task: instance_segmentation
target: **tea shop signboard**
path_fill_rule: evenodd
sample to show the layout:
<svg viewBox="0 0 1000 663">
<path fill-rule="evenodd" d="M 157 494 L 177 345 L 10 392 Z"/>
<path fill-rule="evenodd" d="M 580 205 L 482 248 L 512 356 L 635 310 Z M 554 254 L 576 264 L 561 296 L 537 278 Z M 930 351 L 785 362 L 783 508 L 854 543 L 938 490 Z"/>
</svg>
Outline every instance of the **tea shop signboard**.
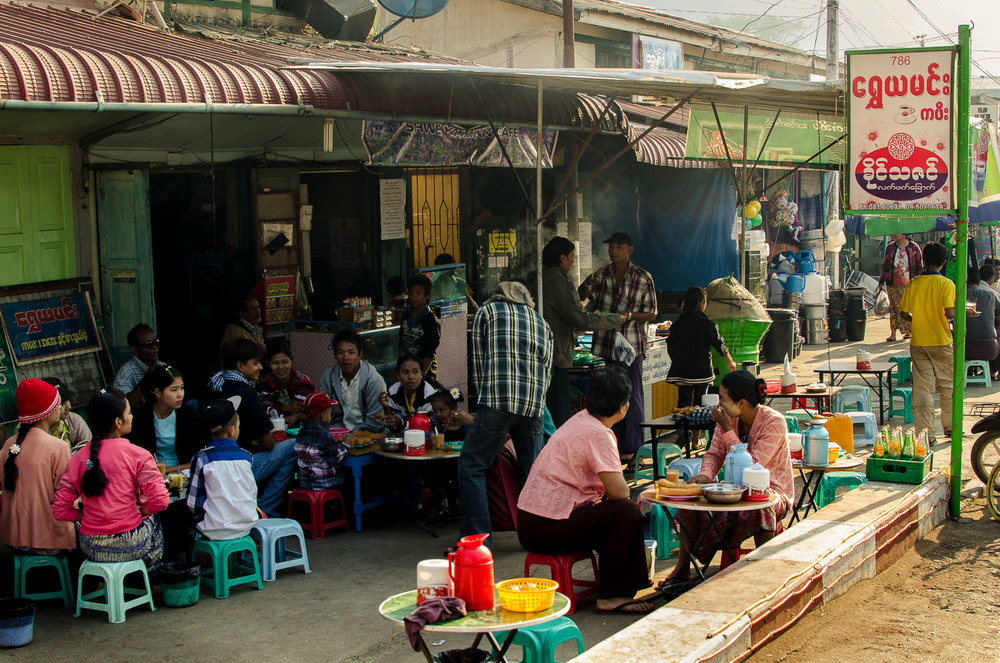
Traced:
<svg viewBox="0 0 1000 663">
<path fill-rule="evenodd" d="M 15 363 L 19 366 L 62 356 L 74 355 L 100 350 L 100 344 L 89 300 L 84 294 L 72 294 L 37 300 L 4 302 L 0 306 L 0 316 Z"/>
<path fill-rule="evenodd" d="M 955 50 L 951 48 L 901 50 L 851 51 L 847 52 L 847 79 L 849 146 L 847 177 L 849 185 L 849 213 L 911 216 L 955 213 L 952 144 L 954 117 Z"/>
</svg>

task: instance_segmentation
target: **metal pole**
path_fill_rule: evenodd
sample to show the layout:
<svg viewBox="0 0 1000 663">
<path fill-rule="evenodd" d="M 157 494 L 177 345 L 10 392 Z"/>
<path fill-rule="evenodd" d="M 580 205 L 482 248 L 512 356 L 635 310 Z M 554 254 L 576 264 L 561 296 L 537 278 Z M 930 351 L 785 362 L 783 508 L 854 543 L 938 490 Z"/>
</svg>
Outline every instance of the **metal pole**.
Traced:
<svg viewBox="0 0 1000 663">
<path fill-rule="evenodd" d="M 966 339 L 965 297 L 968 263 L 968 217 L 970 158 L 969 146 L 970 30 L 969 25 L 960 25 L 956 93 L 957 99 L 957 140 L 956 144 L 957 160 L 957 189 L 956 250 L 956 291 L 954 333 L 954 379 L 951 450 L 950 513 L 955 519 L 960 515 L 962 476 L 962 454 L 965 365 L 964 359 Z"/>
<path fill-rule="evenodd" d="M 827 0 L 827 39 L 826 62 L 826 79 L 829 81 L 837 81 L 839 77 L 838 17 L 839 9 L 839 0 Z"/>
<path fill-rule="evenodd" d="M 573 0 L 563 0 L 563 68 L 575 68 L 575 42 L 574 9 Z M 579 160 L 577 143 L 575 133 L 567 132 L 565 147 L 565 161 L 567 165 L 573 164 L 573 169 L 566 176 L 566 184 L 572 189 L 577 188 L 579 181 L 576 166 Z M 579 241 L 579 219 L 581 215 L 581 211 L 578 206 L 578 198 L 575 193 L 569 197 L 566 202 L 567 231 L 568 237 L 571 241 Z"/>
<path fill-rule="evenodd" d="M 536 214 L 542 209 L 542 167 L 543 139 L 543 81 L 539 78 L 538 85 L 537 108 L 536 145 L 536 202 L 535 206 Z M 543 292 L 542 283 L 543 279 L 542 252 L 543 247 L 542 238 L 542 223 L 535 222 L 536 244 L 537 288 L 537 311 L 543 315 Z"/>
<path fill-rule="evenodd" d="M 748 106 L 744 106 L 743 128 L 742 165 L 741 173 L 742 185 L 737 197 L 739 206 L 737 215 L 740 219 L 739 234 L 739 257 L 740 283 L 746 287 L 749 283 L 748 273 L 749 269 L 747 264 L 745 251 L 746 243 L 746 222 L 743 216 L 745 206 L 747 202 L 746 193 L 749 183 L 747 167 L 748 129 Z"/>
</svg>

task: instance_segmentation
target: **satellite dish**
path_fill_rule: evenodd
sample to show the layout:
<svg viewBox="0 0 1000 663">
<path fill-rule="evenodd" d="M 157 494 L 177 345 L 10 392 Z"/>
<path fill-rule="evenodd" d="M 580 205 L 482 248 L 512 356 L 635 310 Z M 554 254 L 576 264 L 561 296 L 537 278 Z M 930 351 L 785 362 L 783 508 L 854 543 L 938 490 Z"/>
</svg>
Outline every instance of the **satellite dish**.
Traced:
<svg viewBox="0 0 1000 663">
<path fill-rule="evenodd" d="M 444 9 L 449 0 L 377 0 L 387 11 L 400 17 L 413 19 L 430 17 Z"/>
</svg>

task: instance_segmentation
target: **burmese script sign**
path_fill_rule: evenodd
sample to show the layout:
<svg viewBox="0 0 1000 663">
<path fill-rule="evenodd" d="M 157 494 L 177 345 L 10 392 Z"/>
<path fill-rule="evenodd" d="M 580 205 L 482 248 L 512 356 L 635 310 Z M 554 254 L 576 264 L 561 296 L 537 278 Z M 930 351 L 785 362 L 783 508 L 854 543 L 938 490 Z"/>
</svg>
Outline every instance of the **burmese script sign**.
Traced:
<svg viewBox="0 0 1000 663">
<path fill-rule="evenodd" d="M 849 155 L 846 171 L 849 187 L 849 213 L 877 213 L 881 215 L 954 214 L 954 188 L 952 170 L 953 103 L 955 52 L 952 48 L 936 49 L 852 51 L 847 52 Z"/>
<path fill-rule="evenodd" d="M 88 299 L 82 294 L 71 294 L 38 300 L 7 302 L 0 304 L 0 316 L 15 361 L 18 366 L 61 356 L 80 354 L 99 350 L 100 346 L 95 323 Z"/>
<path fill-rule="evenodd" d="M 536 167 L 536 130 L 532 128 L 498 126 L 497 131 L 511 164 L 507 160 L 489 125 L 463 125 L 455 123 L 427 123 L 384 121 L 364 121 L 363 137 L 370 164 L 390 166 L 446 166 L 467 165 L 489 167 Z M 543 133 L 542 167 L 552 167 L 552 155 L 555 145 L 556 131 L 546 129 Z"/>
</svg>

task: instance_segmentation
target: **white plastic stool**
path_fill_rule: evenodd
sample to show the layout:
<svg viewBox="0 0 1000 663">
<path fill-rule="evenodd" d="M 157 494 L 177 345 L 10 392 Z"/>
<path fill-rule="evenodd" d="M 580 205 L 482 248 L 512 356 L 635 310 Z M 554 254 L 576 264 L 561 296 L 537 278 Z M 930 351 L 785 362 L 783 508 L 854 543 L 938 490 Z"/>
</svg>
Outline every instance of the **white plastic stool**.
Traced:
<svg viewBox="0 0 1000 663">
<path fill-rule="evenodd" d="M 833 412 L 838 413 L 847 413 L 847 406 L 853 406 L 858 412 L 871 412 L 871 400 L 870 389 L 867 387 L 850 385 L 841 387 L 841 390 L 834 395 L 832 403 Z"/>
<path fill-rule="evenodd" d="M 854 439 L 854 447 L 865 446 L 874 446 L 876 442 L 878 433 L 878 427 L 876 418 L 874 414 L 870 412 L 849 412 L 848 415 L 852 419 Z M 860 432 L 859 425 L 861 426 Z"/>
<path fill-rule="evenodd" d="M 101 563 L 85 560 L 79 570 L 77 601 L 75 617 L 79 617 L 83 608 L 107 613 L 110 623 L 125 623 L 125 612 L 132 607 L 148 604 L 151 611 L 155 611 L 146 567 L 144 562 L 140 560 L 114 563 Z M 87 575 L 102 578 L 104 582 L 104 587 L 86 595 L 82 591 L 84 579 Z M 123 585 L 127 576 L 140 571 L 146 590 L 127 588 Z M 105 597 L 105 603 L 91 600 L 100 597 Z M 129 595 L 137 597 L 130 600 L 124 598 Z"/>
<path fill-rule="evenodd" d="M 311 572 L 308 559 L 303 529 L 296 520 L 284 518 L 270 518 L 259 520 L 250 531 L 250 536 L 260 542 L 262 575 L 264 581 L 274 581 L 278 570 L 294 567 L 301 566 L 307 574 Z M 299 545 L 299 552 L 286 550 L 285 538 L 297 537 Z"/>
<path fill-rule="evenodd" d="M 991 373 L 988 361 L 982 360 L 967 360 L 965 363 L 965 370 L 966 376 L 965 381 L 966 385 L 974 383 L 982 384 L 988 388 L 991 388 Z M 982 368 L 982 375 L 969 375 L 969 369 L 975 367 Z"/>
</svg>

